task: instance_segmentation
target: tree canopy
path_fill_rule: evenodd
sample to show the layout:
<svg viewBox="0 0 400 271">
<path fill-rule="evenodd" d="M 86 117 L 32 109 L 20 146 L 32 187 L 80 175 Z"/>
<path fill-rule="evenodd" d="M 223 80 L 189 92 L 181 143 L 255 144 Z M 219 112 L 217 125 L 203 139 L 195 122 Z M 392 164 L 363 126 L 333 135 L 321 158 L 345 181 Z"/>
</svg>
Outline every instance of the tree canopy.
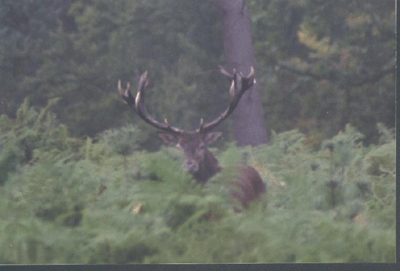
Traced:
<svg viewBox="0 0 400 271">
<path fill-rule="evenodd" d="M 228 84 L 217 71 L 217 65 L 224 64 L 220 10 L 214 1 L 106 1 L 31 1 L 7 0 L 0 4 L 1 99 L 1 112 L 13 116 L 25 97 L 29 97 L 34 106 L 44 106 L 50 98 L 62 98 L 55 109 L 60 119 L 75 136 L 94 135 L 106 129 L 123 125 L 127 122 L 139 122 L 137 118 L 123 106 L 116 92 L 118 78 L 136 84 L 137 75 L 148 69 L 151 80 L 148 96 L 149 112 L 159 119 L 167 118 L 173 124 L 186 129 L 193 129 L 201 118 L 212 119 L 219 114 L 228 101 Z M 331 136 L 344 128 L 347 123 L 352 123 L 365 134 L 367 143 L 377 141 L 378 135 L 374 128 L 378 121 L 394 127 L 394 111 L 395 13 L 393 1 L 355 0 L 332 1 L 248 0 L 258 72 L 259 89 L 261 93 L 267 126 L 270 130 L 283 131 L 295 128 L 319 138 Z M 220 128 L 227 133 L 229 127 L 226 123 Z"/>
</svg>

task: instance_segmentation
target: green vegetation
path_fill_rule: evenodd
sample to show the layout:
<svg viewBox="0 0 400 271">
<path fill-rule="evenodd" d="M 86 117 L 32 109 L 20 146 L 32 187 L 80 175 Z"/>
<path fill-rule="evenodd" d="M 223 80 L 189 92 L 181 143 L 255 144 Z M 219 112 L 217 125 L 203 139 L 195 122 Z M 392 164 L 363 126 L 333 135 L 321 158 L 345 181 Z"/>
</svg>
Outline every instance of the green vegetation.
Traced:
<svg viewBox="0 0 400 271">
<path fill-rule="evenodd" d="M 145 97 L 149 113 L 159 120 L 167 118 L 172 125 L 189 130 L 197 127 L 201 117 L 207 122 L 220 114 L 227 104 L 229 83 L 217 72 L 217 65 L 224 64 L 221 19 L 217 1 L 177 0 L 133 1 L 129 0 L 109 1 L 2 0 L 0 7 L 0 263 L 34 264 L 39 263 L 79 263 L 252 262 L 395 262 L 395 256 L 395 120 L 394 64 L 395 60 L 395 1 L 331 0 L 247 0 L 252 22 L 252 35 L 257 64 L 257 77 L 271 144 L 238 149 L 233 142 L 228 119 L 219 127 L 225 136 L 213 151 L 226 170 L 215 176 L 203 187 L 197 186 L 191 176 L 182 171 L 180 150 L 160 147 L 156 132 L 124 106 L 117 92 L 117 79 L 136 85 L 138 75 L 148 69 L 151 82 Z M 241 207 L 228 193 L 235 175 L 231 168 L 244 161 L 256 168 L 267 184 L 267 194 L 247 211 L 235 213 Z"/>
<path fill-rule="evenodd" d="M 105 132 L 94 139 L 80 139 L 69 137 L 65 125 L 59 123 L 50 109 L 58 102 L 54 100 L 40 111 L 30 107 L 27 100 L 18 110 L 17 119 L 0 116 L 0 166 L 1 170 L 0 203 L 0 263 L 34 264 L 39 263 L 156 263 L 198 262 L 209 263 L 234 262 L 395 262 L 395 147 L 394 131 L 378 123 L 379 144 L 366 147 L 362 144 L 363 136 L 352 125 L 316 148 L 305 135 L 295 130 L 273 135 L 272 144 L 255 147 L 238 148 L 230 143 L 221 150 L 213 150 L 226 170 L 212 178 L 203 188 L 196 184 L 192 177 L 181 170 L 181 155 L 177 149 L 163 148 L 157 152 L 148 152 L 140 148 L 144 135 L 138 127 L 130 126 Z M 267 194 L 259 202 L 254 202 L 246 212 L 234 213 L 233 208 L 236 203 L 226 194 L 232 172 L 227 169 L 239 162 L 247 162 L 256 168 L 267 184 Z"/>
<path fill-rule="evenodd" d="M 28 96 L 33 106 L 43 107 L 49 99 L 57 97 L 61 99 L 54 111 L 74 136 L 94 136 L 106 129 L 117 128 L 139 119 L 123 106 L 117 92 L 117 83 L 120 78 L 124 85 L 129 81 L 136 87 L 138 75 L 148 70 L 151 83 L 146 94 L 148 110 L 157 120 L 168 119 L 171 125 L 190 130 L 197 128 L 201 117 L 206 121 L 212 120 L 222 112 L 227 104 L 229 84 L 216 67 L 224 64 L 221 18 L 217 1 L 177 0 L 170 1 L 162 0 L 144 1 L 122 0 L 117 1 L 103 0 L 92 1 L 72 0 L 64 1 L 42 0 L 33 1 L 17 0 L 1 0 L 0 5 L 0 69 L 1 93 L 0 113 L 14 118 L 24 98 Z M 388 127 L 394 127 L 395 119 L 394 65 L 395 61 L 395 12 L 394 1 L 334 0 L 315 1 L 309 0 L 249 0 L 245 2 L 250 12 L 253 42 L 257 64 L 257 75 L 268 133 L 273 129 L 278 132 L 298 129 L 307 135 L 312 134 L 317 147 L 323 139 L 332 137 L 350 123 L 365 135 L 365 144 L 378 143 L 379 134 L 374 124 L 381 122 Z M 137 121 L 137 125 L 146 135 L 142 145 L 147 149 L 158 149 L 154 134 L 144 123 Z M 229 142 L 233 137 L 229 130 L 229 120 L 220 126 Z"/>
</svg>

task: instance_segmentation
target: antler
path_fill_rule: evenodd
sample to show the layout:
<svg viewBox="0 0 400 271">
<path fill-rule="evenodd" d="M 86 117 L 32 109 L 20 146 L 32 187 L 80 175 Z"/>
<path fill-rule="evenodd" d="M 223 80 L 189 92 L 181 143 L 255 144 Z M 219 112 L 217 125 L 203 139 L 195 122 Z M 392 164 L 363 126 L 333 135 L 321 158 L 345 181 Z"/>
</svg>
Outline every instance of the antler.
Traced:
<svg viewBox="0 0 400 271">
<path fill-rule="evenodd" d="M 135 99 L 134 98 L 130 89 L 130 82 L 127 83 L 127 87 L 124 91 L 121 86 L 121 80 L 119 80 L 118 85 L 118 91 L 120 95 L 123 99 L 125 103 L 133 109 L 139 116 L 141 118 L 147 123 L 161 130 L 171 133 L 175 134 L 179 134 L 184 131 L 180 129 L 175 127 L 170 126 L 166 118 L 165 123 L 161 123 L 152 118 L 147 112 L 146 107 L 144 103 L 145 98 L 144 97 L 144 93 L 147 88 L 149 84 L 148 74 L 147 71 L 141 75 L 138 88 L 138 92 Z"/>
<path fill-rule="evenodd" d="M 232 82 L 229 90 L 230 96 L 230 101 L 227 109 L 217 118 L 210 123 L 204 124 L 204 120 L 201 119 L 199 128 L 195 131 L 201 133 L 206 133 L 222 122 L 224 120 L 233 112 L 243 94 L 256 83 L 254 69 L 252 66 L 248 76 L 246 78 L 241 71 L 239 75 L 234 69 L 232 75 L 221 66 L 219 66 L 221 73 L 225 75 Z M 121 86 L 121 79 L 118 83 L 118 91 L 124 102 L 128 105 L 147 123 L 161 130 L 178 135 L 185 131 L 178 128 L 170 126 L 166 118 L 165 123 L 161 123 L 153 119 L 147 112 L 144 102 L 144 93 L 149 84 L 148 74 L 147 71 L 141 75 L 138 88 L 138 91 L 135 100 L 130 89 L 130 82 L 127 83 L 127 87 L 124 91 Z"/>
<path fill-rule="evenodd" d="M 245 92 L 247 90 L 253 86 L 256 82 L 254 69 L 252 66 L 248 77 L 243 76 L 243 73 L 237 74 L 234 68 L 233 74 L 231 74 L 225 70 L 222 66 L 219 66 L 221 73 L 225 75 L 230 81 L 232 81 L 229 92 L 230 96 L 230 101 L 227 109 L 217 118 L 209 123 L 205 124 L 202 118 L 200 122 L 200 127 L 196 131 L 205 133 L 209 131 L 215 127 L 228 117 L 234 110 L 239 102 L 240 99 Z"/>
</svg>

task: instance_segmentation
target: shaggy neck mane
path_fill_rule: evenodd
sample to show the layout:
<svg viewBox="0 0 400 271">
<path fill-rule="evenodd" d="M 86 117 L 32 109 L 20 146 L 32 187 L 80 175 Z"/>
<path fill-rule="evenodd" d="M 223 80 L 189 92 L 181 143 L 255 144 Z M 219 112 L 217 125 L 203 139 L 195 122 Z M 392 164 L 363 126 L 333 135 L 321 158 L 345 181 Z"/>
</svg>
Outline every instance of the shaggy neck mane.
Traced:
<svg viewBox="0 0 400 271">
<path fill-rule="evenodd" d="M 204 160 L 203 162 L 199 164 L 199 170 L 194 174 L 193 175 L 197 181 L 197 182 L 205 184 L 208 180 L 210 178 L 217 173 L 221 171 L 221 167 L 219 167 L 217 158 L 208 150 L 207 149 L 204 155 Z"/>
</svg>

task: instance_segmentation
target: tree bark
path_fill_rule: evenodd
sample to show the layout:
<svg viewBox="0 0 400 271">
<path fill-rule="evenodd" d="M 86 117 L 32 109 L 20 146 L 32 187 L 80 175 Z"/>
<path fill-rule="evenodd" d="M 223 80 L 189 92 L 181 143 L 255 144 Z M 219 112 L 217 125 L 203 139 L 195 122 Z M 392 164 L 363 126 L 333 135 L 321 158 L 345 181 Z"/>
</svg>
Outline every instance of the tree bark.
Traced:
<svg viewBox="0 0 400 271">
<path fill-rule="evenodd" d="M 241 72 L 246 76 L 250 71 L 250 67 L 253 66 L 257 74 L 257 70 L 250 29 L 250 20 L 249 13 L 246 6 L 245 0 L 219 0 L 219 5 L 222 9 L 223 25 L 223 37 L 224 51 L 226 58 L 227 66 L 227 70 L 231 72 L 235 68 L 237 72 Z M 268 142 L 266 126 L 264 119 L 261 96 L 258 90 L 259 85 L 255 84 L 252 88 L 247 91 L 242 97 L 237 107 L 233 113 L 234 129 L 234 135 L 238 146 L 251 145 L 253 146 Z"/>
</svg>

